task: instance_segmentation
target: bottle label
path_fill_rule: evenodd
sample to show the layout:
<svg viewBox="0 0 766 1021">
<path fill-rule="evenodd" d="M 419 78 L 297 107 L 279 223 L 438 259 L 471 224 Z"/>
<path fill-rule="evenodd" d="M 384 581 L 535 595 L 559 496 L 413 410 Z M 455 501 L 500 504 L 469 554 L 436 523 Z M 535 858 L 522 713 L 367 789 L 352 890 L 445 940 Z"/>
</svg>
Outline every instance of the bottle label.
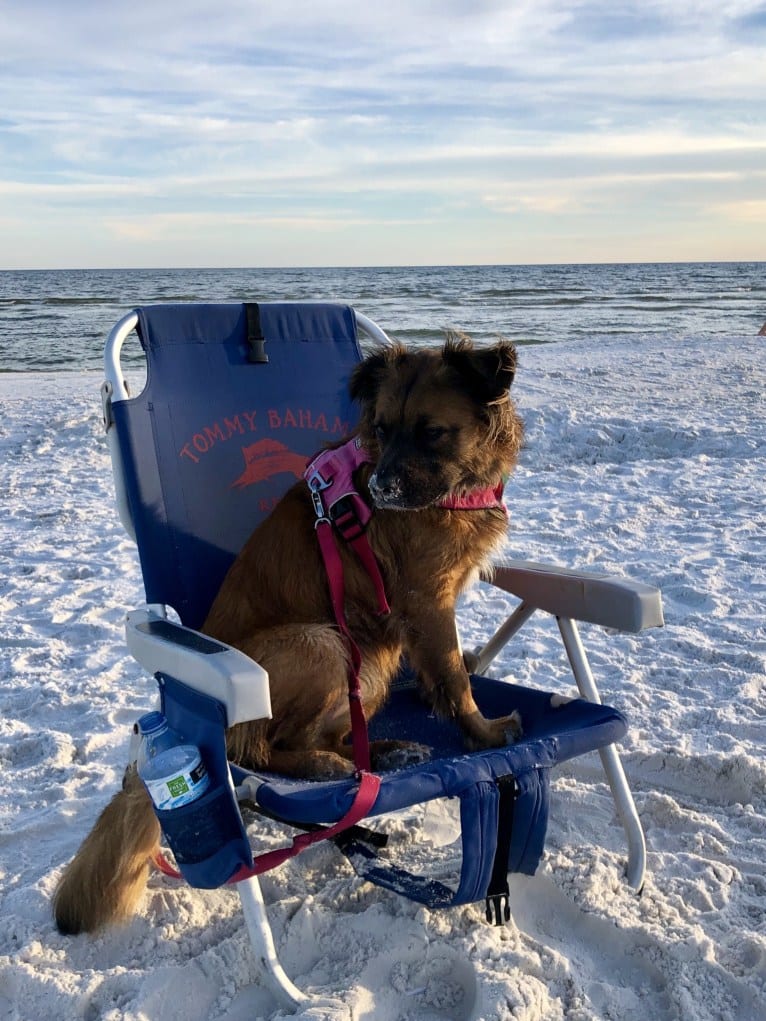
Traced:
<svg viewBox="0 0 766 1021">
<path fill-rule="evenodd" d="M 162 810 L 174 809 L 191 802 L 202 795 L 208 789 L 210 779 L 204 764 L 200 759 L 194 767 L 189 770 L 175 771 L 166 777 L 143 780 L 156 807 Z"/>
</svg>

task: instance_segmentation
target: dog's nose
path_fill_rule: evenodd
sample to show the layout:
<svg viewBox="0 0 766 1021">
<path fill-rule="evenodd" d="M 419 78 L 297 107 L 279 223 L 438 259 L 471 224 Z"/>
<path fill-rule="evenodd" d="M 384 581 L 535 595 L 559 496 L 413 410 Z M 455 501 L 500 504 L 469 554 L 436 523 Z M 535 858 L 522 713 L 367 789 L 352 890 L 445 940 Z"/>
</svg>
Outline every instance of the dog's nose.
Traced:
<svg viewBox="0 0 766 1021">
<path fill-rule="evenodd" d="M 377 471 L 370 476 L 368 483 L 368 487 L 374 502 L 379 505 L 399 500 L 402 493 L 402 488 L 400 480 L 395 477 L 382 476 Z"/>
</svg>

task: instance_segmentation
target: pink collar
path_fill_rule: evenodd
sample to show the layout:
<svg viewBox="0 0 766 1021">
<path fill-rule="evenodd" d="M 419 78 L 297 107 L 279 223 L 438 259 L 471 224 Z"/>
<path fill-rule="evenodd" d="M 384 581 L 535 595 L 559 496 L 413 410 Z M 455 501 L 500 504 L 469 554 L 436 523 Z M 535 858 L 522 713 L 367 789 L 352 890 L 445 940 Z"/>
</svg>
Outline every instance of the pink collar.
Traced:
<svg viewBox="0 0 766 1021">
<path fill-rule="evenodd" d="M 307 467 L 304 476 L 312 492 L 318 517 L 321 517 L 321 507 L 316 494 L 332 487 L 334 491 L 325 497 L 330 509 L 344 498 L 350 498 L 362 526 L 366 525 L 371 515 L 369 507 L 359 496 L 353 485 L 352 474 L 362 464 L 371 462 L 370 456 L 362 446 L 358 437 L 354 437 L 339 447 L 321 452 Z M 508 510 L 503 500 L 504 482 L 501 478 L 496 486 L 476 489 L 461 495 L 454 494 L 444 498 L 436 506 L 452 510 L 501 509 L 507 516 Z"/>
<path fill-rule="evenodd" d="M 507 516 L 508 510 L 503 500 L 504 484 L 502 478 L 495 487 L 490 487 L 474 490 L 459 496 L 455 495 L 448 496 L 439 502 L 438 506 L 448 509 L 465 509 L 469 510 L 478 509 L 497 508 L 502 510 Z"/>
</svg>

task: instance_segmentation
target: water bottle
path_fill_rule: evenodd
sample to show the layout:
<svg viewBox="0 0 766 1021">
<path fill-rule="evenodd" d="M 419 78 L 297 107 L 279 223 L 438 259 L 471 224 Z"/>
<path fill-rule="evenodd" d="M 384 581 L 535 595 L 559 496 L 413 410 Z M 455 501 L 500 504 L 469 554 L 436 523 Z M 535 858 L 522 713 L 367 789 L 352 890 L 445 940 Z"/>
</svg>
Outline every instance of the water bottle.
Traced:
<svg viewBox="0 0 766 1021">
<path fill-rule="evenodd" d="M 210 778 L 198 748 L 186 742 L 177 732 L 170 728 L 164 715 L 159 712 L 151 712 L 142 716 L 137 722 L 141 739 L 137 759 L 137 769 L 156 807 L 161 810 L 171 810 L 194 801 L 207 791 L 210 784 Z"/>
</svg>

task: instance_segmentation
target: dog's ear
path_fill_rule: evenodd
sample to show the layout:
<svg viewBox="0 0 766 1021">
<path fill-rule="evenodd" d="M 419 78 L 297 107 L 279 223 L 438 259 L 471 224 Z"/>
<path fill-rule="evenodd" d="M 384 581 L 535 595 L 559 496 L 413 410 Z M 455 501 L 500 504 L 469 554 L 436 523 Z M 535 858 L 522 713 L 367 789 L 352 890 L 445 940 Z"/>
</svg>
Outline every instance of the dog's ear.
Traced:
<svg viewBox="0 0 766 1021">
<path fill-rule="evenodd" d="M 349 392 L 352 400 L 364 405 L 370 403 L 375 399 L 388 366 L 400 353 L 400 348 L 393 346 L 389 348 L 382 348 L 372 353 L 356 366 L 352 373 L 349 383 Z"/>
<path fill-rule="evenodd" d="M 502 340 L 487 348 L 476 349 L 468 338 L 461 336 L 451 336 L 446 342 L 443 354 L 444 361 L 458 373 L 462 382 L 475 397 L 488 404 L 494 403 L 504 398 L 513 382 L 517 365 L 517 355 L 515 346 L 510 341 Z"/>
<path fill-rule="evenodd" d="M 386 363 L 385 353 L 381 351 L 369 356 L 356 366 L 352 373 L 349 383 L 349 392 L 352 400 L 362 404 L 370 403 L 375 397 L 378 391 Z"/>
</svg>

